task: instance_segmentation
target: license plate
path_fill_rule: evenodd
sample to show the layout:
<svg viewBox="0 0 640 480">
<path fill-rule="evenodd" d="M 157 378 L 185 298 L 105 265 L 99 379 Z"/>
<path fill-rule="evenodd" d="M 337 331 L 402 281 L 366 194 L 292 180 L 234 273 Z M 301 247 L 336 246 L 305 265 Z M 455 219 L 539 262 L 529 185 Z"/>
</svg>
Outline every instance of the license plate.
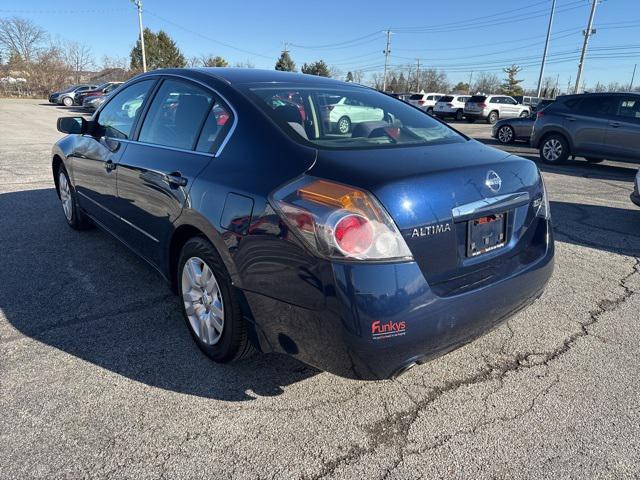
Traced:
<svg viewBox="0 0 640 480">
<path fill-rule="evenodd" d="M 499 213 L 470 220 L 468 223 L 467 252 L 467 257 L 474 257 L 497 249 L 503 247 L 506 243 L 506 213 Z"/>
</svg>

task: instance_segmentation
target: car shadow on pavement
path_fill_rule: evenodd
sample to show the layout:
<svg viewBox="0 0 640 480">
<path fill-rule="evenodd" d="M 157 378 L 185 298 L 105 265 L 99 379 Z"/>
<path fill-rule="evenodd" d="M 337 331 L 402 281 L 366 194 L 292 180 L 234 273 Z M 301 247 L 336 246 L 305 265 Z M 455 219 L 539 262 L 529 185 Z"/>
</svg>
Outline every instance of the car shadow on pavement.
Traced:
<svg viewBox="0 0 640 480">
<path fill-rule="evenodd" d="M 629 209 L 597 205 L 555 201 L 550 201 L 550 207 L 556 240 L 606 251 L 636 257 L 640 256 L 640 210 L 629 201 Z"/>
<path fill-rule="evenodd" d="M 216 364 L 203 355 L 192 340 L 183 319 L 179 302 L 163 279 L 151 268 L 111 236 L 97 229 L 81 232 L 74 231 L 66 225 L 54 188 L 0 194 L 0 210 L 11 213 L 3 217 L 0 233 L 0 328 L 0 343 L 20 341 L 24 335 L 105 369 L 151 386 L 186 394 L 229 401 L 245 401 L 261 396 L 274 396 L 282 393 L 284 387 L 304 380 L 320 372 L 284 355 L 258 354 L 248 360 L 226 365 Z M 19 334 L 1 325 L 2 315 Z"/>
</svg>

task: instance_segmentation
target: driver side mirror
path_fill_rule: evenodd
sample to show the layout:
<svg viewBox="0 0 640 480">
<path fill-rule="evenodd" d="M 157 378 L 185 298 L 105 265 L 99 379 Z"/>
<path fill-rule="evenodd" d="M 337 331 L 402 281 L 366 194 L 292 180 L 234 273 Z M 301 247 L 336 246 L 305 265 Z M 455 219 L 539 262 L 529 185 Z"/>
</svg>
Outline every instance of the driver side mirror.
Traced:
<svg viewBox="0 0 640 480">
<path fill-rule="evenodd" d="M 57 123 L 57 128 L 59 132 L 70 134 L 83 134 L 87 132 L 87 121 L 82 117 L 71 117 L 67 116 L 58 118 Z"/>
</svg>

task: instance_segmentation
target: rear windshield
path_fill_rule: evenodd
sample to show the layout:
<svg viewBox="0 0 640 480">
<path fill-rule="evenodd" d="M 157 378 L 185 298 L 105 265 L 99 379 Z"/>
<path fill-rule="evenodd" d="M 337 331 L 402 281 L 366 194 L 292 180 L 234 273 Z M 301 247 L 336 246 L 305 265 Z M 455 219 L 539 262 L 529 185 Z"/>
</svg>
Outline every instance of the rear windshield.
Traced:
<svg viewBox="0 0 640 480">
<path fill-rule="evenodd" d="M 424 95 L 422 94 L 413 94 L 408 98 L 411 100 L 420 100 L 422 99 Z"/>
<path fill-rule="evenodd" d="M 454 97 L 452 96 L 444 96 L 439 99 L 439 102 L 452 102 L 454 99 Z"/>
<path fill-rule="evenodd" d="M 478 95 L 474 95 L 467 101 L 477 103 L 481 103 L 485 101 L 487 98 L 486 96 Z"/>
<path fill-rule="evenodd" d="M 261 87 L 250 89 L 251 95 L 260 107 L 279 125 L 286 131 L 301 140 L 310 142 L 316 146 L 337 149 L 360 148 L 376 148 L 396 146 L 422 145 L 461 142 L 466 139 L 449 127 L 407 104 L 371 89 L 347 87 L 318 88 L 310 87 Z"/>
</svg>

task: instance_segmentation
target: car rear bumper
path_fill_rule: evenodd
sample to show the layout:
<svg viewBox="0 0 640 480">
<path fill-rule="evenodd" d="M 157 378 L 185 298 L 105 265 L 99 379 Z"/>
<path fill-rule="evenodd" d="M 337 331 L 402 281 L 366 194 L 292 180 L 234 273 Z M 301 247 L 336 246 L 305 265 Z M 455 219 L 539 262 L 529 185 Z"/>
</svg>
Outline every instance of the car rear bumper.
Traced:
<svg viewBox="0 0 640 480">
<path fill-rule="evenodd" d="M 488 116 L 483 113 L 472 113 L 464 111 L 464 116 L 469 119 L 486 119 L 487 117 Z"/>
<path fill-rule="evenodd" d="M 418 265 L 414 262 L 391 264 L 357 264 L 337 263 L 329 264 L 327 279 L 309 278 L 309 272 L 300 272 L 300 278 L 322 290 L 326 300 L 324 308 L 306 308 L 249 291 L 244 292 L 254 320 L 261 350 L 288 353 L 308 364 L 344 377 L 371 380 L 391 378 L 413 364 L 425 362 L 459 347 L 483 334 L 539 297 L 552 273 L 554 252 L 552 232 L 548 221 L 545 226 L 548 242 L 543 255 L 518 269 L 515 273 L 489 285 L 463 293 L 444 297 L 436 295 L 429 287 Z"/>
</svg>

